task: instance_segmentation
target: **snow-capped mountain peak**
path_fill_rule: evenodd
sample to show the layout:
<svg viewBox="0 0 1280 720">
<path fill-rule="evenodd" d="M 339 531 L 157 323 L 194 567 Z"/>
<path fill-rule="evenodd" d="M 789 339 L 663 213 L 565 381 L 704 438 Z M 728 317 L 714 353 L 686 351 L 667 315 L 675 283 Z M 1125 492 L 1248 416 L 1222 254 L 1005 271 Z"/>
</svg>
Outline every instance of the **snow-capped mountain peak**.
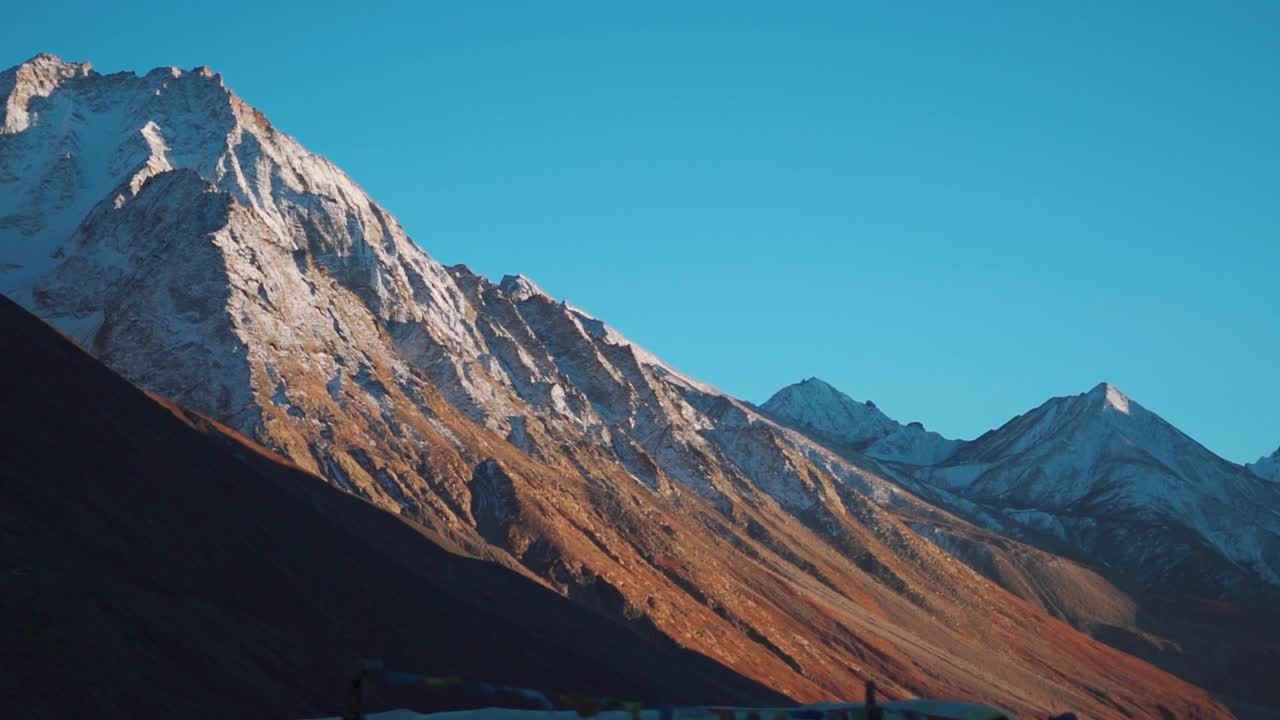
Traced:
<svg viewBox="0 0 1280 720">
<path fill-rule="evenodd" d="M 970 442 L 949 441 L 914 424 L 901 426 L 867 403 L 859 403 L 821 380 L 811 379 L 781 390 L 761 408 L 775 419 L 830 445 L 895 463 L 887 466 L 916 492 L 963 513 L 982 511 L 970 517 L 991 529 L 1036 541 L 1078 548 L 1082 557 L 1098 558 L 1143 576 L 1140 581 L 1168 587 L 1198 581 L 1197 592 L 1249 593 L 1262 591 L 1265 584 L 1280 585 L 1280 485 L 1262 481 L 1237 465 L 1225 461 L 1108 382 L 1101 382 L 1085 393 L 1054 398 Z M 1280 456 L 1250 466 L 1261 478 L 1276 472 Z M 1221 567 L 1221 573 L 1206 582 L 1206 574 L 1181 568 Z"/>
<path fill-rule="evenodd" d="M 1235 465 L 1224 460 L 1110 384 L 1102 383 L 1082 395 L 1055 398 L 966 444 L 943 463 L 916 473 L 925 485 L 995 508 L 1002 508 L 1012 522 L 1002 530 L 1017 534 L 1019 525 L 1081 547 L 1087 555 L 1121 565 L 1132 562 L 1129 555 L 1147 553 L 1133 569 L 1156 575 L 1174 570 L 1149 561 L 1150 557 L 1168 554 L 1165 565 L 1204 562 L 1196 553 L 1220 553 L 1232 565 L 1274 584 L 1280 584 L 1280 564 L 1275 561 L 1280 545 L 1280 493 Z M 1171 531 L 1199 538 L 1194 545 L 1172 541 Z M 1185 547 L 1187 552 L 1174 558 L 1174 547 Z M 1149 528 L 1141 539 L 1134 536 L 1142 528 Z"/>
<path fill-rule="evenodd" d="M 1100 395 L 1106 407 L 1123 414 L 1128 415 L 1130 411 L 1130 399 L 1118 388 L 1108 383 L 1104 382 L 1094 387 L 1089 394 L 1091 396 Z"/>
<path fill-rule="evenodd" d="M 0 134 L 13 134 L 26 129 L 29 125 L 29 107 L 33 99 L 46 97 L 66 79 L 87 76 L 91 71 L 90 63 L 71 63 L 62 61 L 57 55 L 42 53 L 0 74 L 0 95 L 5 97 L 4 105 L 0 109 L 3 114 L 0 118 Z"/>
<path fill-rule="evenodd" d="M 887 416 L 872 401 L 858 402 L 818 377 L 812 377 L 780 390 L 761 406 L 762 410 L 776 420 L 839 446 L 845 447 L 878 459 L 922 465 L 940 462 L 956 450 L 960 443 L 929 431 L 918 421 L 904 425 Z"/>
<path fill-rule="evenodd" d="M 762 407 L 768 412 L 799 421 L 812 428 L 854 445 L 864 445 L 882 437 L 895 429 L 896 423 L 884 414 L 871 402 L 858 402 L 820 378 L 811 377 L 777 391 Z"/>
</svg>

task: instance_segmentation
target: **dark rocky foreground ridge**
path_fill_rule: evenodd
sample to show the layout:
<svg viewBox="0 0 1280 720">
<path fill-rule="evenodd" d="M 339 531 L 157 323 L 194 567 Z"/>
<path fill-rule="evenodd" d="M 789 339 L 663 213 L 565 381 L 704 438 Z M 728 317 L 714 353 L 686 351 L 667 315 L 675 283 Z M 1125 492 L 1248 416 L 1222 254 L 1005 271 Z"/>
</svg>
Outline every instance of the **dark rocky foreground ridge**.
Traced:
<svg viewBox="0 0 1280 720">
<path fill-rule="evenodd" d="M 779 703 L 785 698 L 645 628 L 632 628 L 577 605 L 532 580 L 497 564 L 456 555 L 448 540 L 341 491 L 199 415 L 138 390 L 11 301 L 0 297 L 0 334 L 11 340 L 0 359 L 5 385 L 0 404 L 5 440 L 0 449 L 0 623 L 6 630 L 0 648 L 0 705 L 20 718 L 156 718 L 299 717 L 338 713 L 347 705 L 347 672 L 361 657 L 381 657 L 394 667 L 560 690 L 702 702 Z M 479 702 L 476 698 L 447 693 L 392 694 L 385 691 L 371 695 L 371 708 L 411 705 L 425 710 Z"/>
</svg>

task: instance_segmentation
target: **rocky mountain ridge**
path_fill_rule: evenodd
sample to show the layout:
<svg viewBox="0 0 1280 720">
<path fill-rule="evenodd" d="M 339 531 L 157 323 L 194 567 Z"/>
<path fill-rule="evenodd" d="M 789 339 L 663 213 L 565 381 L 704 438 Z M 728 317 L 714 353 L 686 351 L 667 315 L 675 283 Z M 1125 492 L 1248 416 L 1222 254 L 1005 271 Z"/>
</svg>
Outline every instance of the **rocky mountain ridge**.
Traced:
<svg viewBox="0 0 1280 720">
<path fill-rule="evenodd" d="M 870 457 L 890 463 L 897 478 L 922 495 L 954 507 L 988 529 L 1120 567 L 1143 578 L 1148 587 L 1167 587 L 1192 582 L 1200 594 L 1238 596 L 1251 588 L 1280 585 L 1280 494 L 1244 469 L 1217 456 L 1112 385 L 1101 383 L 1083 395 L 1055 398 L 972 441 L 952 441 L 936 460 L 904 459 L 878 450 L 877 440 L 903 428 L 873 407 L 857 403 L 822 381 L 812 380 L 783 389 L 761 407 L 773 417 L 818 437 L 833 438 Z M 1137 526 L 1149 527 L 1150 537 L 1132 537 Z M 1206 566 L 1217 564 L 1224 573 L 1205 573 Z"/>
<path fill-rule="evenodd" d="M 1054 399 L 967 444 L 941 465 L 915 474 L 920 481 L 990 507 L 1001 507 L 1005 530 L 1029 537 L 1042 532 L 1098 562 L 1123 568 L 1148 587 L 1191 587 L 1204 596 L 1248 597 L 1252 591 L 1280 585 L 1280 491 L 1212 453 L 1113 386 L 1103 383 L 1083 395 Z"/>
</svg>

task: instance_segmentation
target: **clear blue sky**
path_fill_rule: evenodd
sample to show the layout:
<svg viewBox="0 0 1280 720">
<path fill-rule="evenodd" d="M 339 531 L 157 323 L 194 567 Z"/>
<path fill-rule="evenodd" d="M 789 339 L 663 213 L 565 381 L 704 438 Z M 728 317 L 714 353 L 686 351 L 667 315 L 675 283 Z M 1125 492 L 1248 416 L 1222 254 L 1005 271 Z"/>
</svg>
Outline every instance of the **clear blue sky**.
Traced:
<svg viewBox="0 0 1280 720">
<path fill-rule="evenodd" d="M 950 436 L 971 437 L 1054 395 L 1077 393 L 1107 379 L 1232 461 L 1252 460 L 1280 444 L 1280 2 L 1080 2 L 665 2 L 243 3 L 8 3 L 0 29 L 4 67 L 46 50 L 110 71 L 209 64 L 278 126 L 347 169 L 433 256 L 495 277 L 519 271 L 597 315 L 692 374 L 757 403 L 783 385 L 815 374 L 905 420 L 918 419 Z"/>
</svg>

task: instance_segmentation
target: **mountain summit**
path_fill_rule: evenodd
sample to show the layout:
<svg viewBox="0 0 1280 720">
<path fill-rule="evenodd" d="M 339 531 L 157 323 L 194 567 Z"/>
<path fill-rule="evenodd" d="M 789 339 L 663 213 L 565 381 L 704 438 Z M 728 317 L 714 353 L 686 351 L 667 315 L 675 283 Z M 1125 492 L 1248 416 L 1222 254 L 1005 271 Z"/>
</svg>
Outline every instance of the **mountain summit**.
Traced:
<svg viewBox="0 0 1280 720">
<path fill-rule="evenodd" d="M 1106 406 L 1118 412 L 1125 414 L 1129 414 L 1129 398 L 1118 388 L 1108 383 L 1104 382 L 1096 386 L 1090 391 L 1089 395 L 1096 397 L 1101 396 Z"/>
<path fill-rule="evenodd" d="M 1026 535 L 1045 534 L 1074 548 L 1081 555 L 1124 568 L 1135 578 L 1152 586 L 1195 588 L 1197 594 L 1241 596 L 1280 583 L 1280 491 L 1237 465 L 1225 461 L 1110 384 L 1102 383 L 1083 395 L 1056 398 L 965 445 L 943 463 L 916 474 L 923 483 L 1002 511 L 1010 530 Z"/>
<path fill-rule="evenodd" d="M 1254 474 L 1220 458 L 1106 381 L 1079 395 L 1056 398 L 967 443 L 944 439 L 916 424 L 902 426 L 870 403 L 859 403 L 815 377 L 781 389 L 761 409 L 773 418 L 836 448 L 890 463 L 885 468 L 915 491 L 965 515 L 984 527 L 1017 536 L 1056 551 L 1066 550 L 1083 559 L 1113 564 L 1149 587 L 1174 588 L 1212 596 L 1248 597 L 1280 587 L 1280 487 L 1260 480 L 1272 467 L 1266 458 L 1252 467 Z"/>
<path fill-rule="evenodd" d="M 813 435 L 836 446 L 849 448 L 874 458 L 920 465 L 929 465 L 942 461 L 962 444 L 927 430 L 918 421 L 903 426 L 885 414 L 871 401 L 857 402 L 819 378 L 813 377 L 781 389 L 761 406 L 761 410 L 775 420 Z"/>
<path fill-rule="evenodd" d="M 42 53 L 19 65 L 0 73 L 0 92 L 5 98 L 0 117 L 0 134 L 14 134 L 24 130 L 30 125 L 29 106 L 34 99 L 46 97 L 65 80 L 78 77 L 86 77 L 91 71 L 91 65 L 87 63 L 66 63 L 53 54 Z"/>
<path fill-rule="evenodd" d="M 1038 603 L 1101 638 L 1182 669 L 1187 676 L 1228 693 L 1270 706 L 1280 700 L 1264 676 L 1237 669 L 1274 650 L 1275 602 L 1280 596 L 1280 484 L 1261 479 L 1280 463 L 1280 452 L 1245 469 L 1218 457 L 1111 384 L 1103 382 L 1081 395 L 1055 398 L 972 441 L 961 443 L 934 464 L 906 464 L 879 450 L 877 435 L 895 427 L 871 406 L 855 402 L 824 383 L 812 380 L 786 388 L 765 406 L 776 418 L 856 458 L 881 456 L 880 470 L 920 496 L 984 529 L 1058 555 L 1047 560 L 1024 548 L 1003 554 L 994 551 L 1001 541 L 983 540 L 941 518 L 916 520 L 912 527 L 1014 593 Z M 1061 556 L 1073 558 L 1096 571 L 1070 570 Z M 1174 641 L 1143 648 L 1153 632 Z"/>
</svg>

